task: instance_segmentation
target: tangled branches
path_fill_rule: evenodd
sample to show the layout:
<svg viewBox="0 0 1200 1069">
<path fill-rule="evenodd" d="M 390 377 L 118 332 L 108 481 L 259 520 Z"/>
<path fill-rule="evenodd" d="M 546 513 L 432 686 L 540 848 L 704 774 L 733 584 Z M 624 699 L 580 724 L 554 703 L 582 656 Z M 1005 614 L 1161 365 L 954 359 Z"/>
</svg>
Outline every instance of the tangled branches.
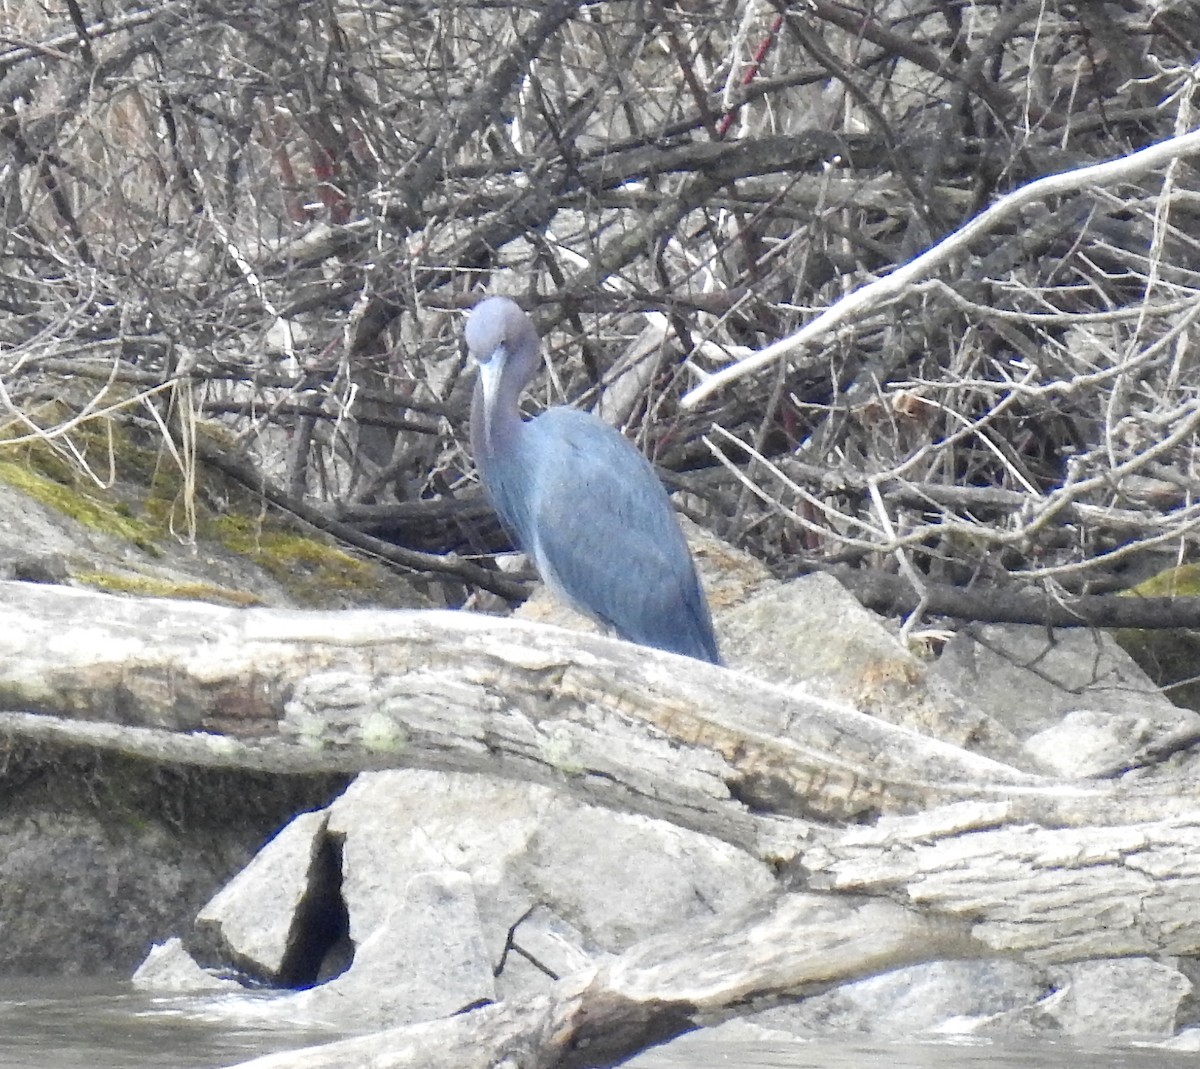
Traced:
<svg viewBox="0 0 1200 1069">
<path fill-rule="evenodd" d="M 480 499 L 462 445 L 467 395 L 455 315 L 486 288 L 521 296 L 550 340 L 551 372 L 538 401 L 591 404 L 640 440 L 704 523 L 786 572 L 821 565 L 897 570 L 909 586 L 1037 587 L 1056 596 L 1112 591 L 1195 556 L 1199 274 L 1196 169 L 1182 153 L 1104 181 L 1038 187 L 999 222 L 916 277 L 903 268 L 1001 199 L 1044 177 L 1118 159 L 1193 130 L 1200 14 L 1194 3 L 946 3 L 734 0 L 722 6 L 648 0 L 500 5 L 456 2 L 161 0 L 107 4 L 99 21 L 76 0 L 40 6 L 0 0 L 7 44 L 0 52 L 0 197 L 0 399 L 4 440 L 42 437 L 79 466 L 94 463 L 75 433 L 83 423 L 124 415 L 145 422 L 180 468 L 196 463 L 190 441 L 201 418 L 223 423 L 285 500 L 415 551 L 487 554 L 504 544 Z M 811 347 L 727 380 L 693 408 L 679 402 L 711 374 L 798 331 L 821 312 L 880 278 L 893 287 Z"/>
</svg>

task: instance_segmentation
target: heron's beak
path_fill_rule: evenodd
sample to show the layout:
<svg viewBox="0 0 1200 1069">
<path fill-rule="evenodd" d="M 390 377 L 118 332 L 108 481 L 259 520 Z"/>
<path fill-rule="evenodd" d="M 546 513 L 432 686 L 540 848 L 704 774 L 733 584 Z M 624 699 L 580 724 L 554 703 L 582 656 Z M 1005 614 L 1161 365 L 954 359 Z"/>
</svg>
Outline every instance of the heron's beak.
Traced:
<svg viewBox="0 0 1200 1069">
<path fill-rule="evenodd" d="M 502 343 L 494 349 L 488 359 L 479 362 L 479 371 L 484 400 L 483 434 L 485 447 L 490 455 L 492 451 L 491 432 L 500 385 L 507 357 L 507 347 Z"/>
</svg>

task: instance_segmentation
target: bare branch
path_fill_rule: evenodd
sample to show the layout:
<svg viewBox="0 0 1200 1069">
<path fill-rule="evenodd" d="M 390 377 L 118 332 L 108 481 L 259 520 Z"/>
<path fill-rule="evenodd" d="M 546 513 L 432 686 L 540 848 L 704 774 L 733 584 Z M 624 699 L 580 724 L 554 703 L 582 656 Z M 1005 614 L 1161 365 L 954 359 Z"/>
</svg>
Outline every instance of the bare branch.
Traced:
<svg viewBox="0 0 1200 1069">
<path fill-rule="evenodd" d="M 711 376 L 680 400 L 685 407 L 695 407 L 713 393 L 740 378 L 753 373 L 812 344 L 840 327 L 876 314 L 906 294 L 910 288 L 967 251 L 972 242 L 989 233 L 1034 202 L 1096 186 L 1114 186 L 1129 181 L 1176 159 L 1200 153 L 1200 130 L 1162 141 L 1135 153 L 1104 163 L 1094 164 L 1036 180 L 1001 198 L 984 212 L 921 255 L 882 278 L 861 287 L 825 311 L 799 331 Z"/>
</svg>

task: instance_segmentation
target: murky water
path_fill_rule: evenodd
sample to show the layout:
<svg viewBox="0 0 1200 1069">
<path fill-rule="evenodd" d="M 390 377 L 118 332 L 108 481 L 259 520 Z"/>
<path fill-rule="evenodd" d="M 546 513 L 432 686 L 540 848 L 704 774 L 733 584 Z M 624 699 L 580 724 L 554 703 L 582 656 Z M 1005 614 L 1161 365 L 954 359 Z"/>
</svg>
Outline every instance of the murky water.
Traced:
<svg viewBox="0 0 1200 1069">
<path fill-rule="evenodd" d="M 268 1012 L 257 1018 L 243 993 L 225 1001 L 221 996 L 151 997 L 117 981 L 0 981 L 0 1068 L 18 1069 L 214 1069 L 250 1059 L 256 1055 L 338 1039 L 336 1033 L 279 1023 Z M 711 1033 L 696 1033 L 626 1063 L 633 1069 L 969 1069 L 1058 1069 L 1071 1061 L 1095 1069 L 1195 1069 L 1197 1055 L 1134 1047 L 1089 1049 L 1063 1043 L 1012 1046 L 982 1041 L 875 1043 L 795 1043 L 712 1037 Z"/>
<path fill-rule="evenodd" d="M 1095 1069 L 1196 1069 L 1196 1055 L 1135 1048 L 1084 1049 L 1069 1044 L 1047 1043 L 1013 1046 L 984 1041 L 960 1041 L 835 1042 L 786 1043 L 752 1040 L 724 1040 L 708 1043 L 699 1037 L 685 1036 L 665 1048 L 645 1054 L 625 1064 L 627 1069 L 839 1069 L 1058 1069 L 1073 1065 Z"/>
<path fill-rule="evenodd" d="M 0 1067 L 7 1069 L 205 1069 L 236 1064 L 261 1054 L 340 1038 L 328 1031 L 298 1030 L 293 1023 L 281 1024 L 269 1018 L 221 1012 L 221 998 L 186 996 L 154 997 L 135 991 L 131 984 L 115 981 L 45 980 L 0 980 Z M 238 1002 L 244 1005 L 247 997 L 239 994 Z"/>
</svg>

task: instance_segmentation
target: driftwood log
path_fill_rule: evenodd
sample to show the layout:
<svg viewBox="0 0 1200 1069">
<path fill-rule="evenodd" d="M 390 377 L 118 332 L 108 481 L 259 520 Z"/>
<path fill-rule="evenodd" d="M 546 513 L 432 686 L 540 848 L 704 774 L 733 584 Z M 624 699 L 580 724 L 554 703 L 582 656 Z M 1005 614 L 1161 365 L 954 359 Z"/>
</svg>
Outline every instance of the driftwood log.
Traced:
<svg viewBox="0 0 1200 1069">
<path fill-rule="evenodd" d="M 375 1069 L 487 1069 L 498 1066 L 526 1069 L 569 1069 L 612 1065 L 638 1051 L 706 1023 L 766 1006 L 782 998 L 815 994 L 839 982 L 925 960 L 981 953 L 968 937 L 965 923 L 925 916 L 885 901 L 798 894 L 784 895 L 759 915 L 690 928 L 684 941 L 677 932 L 647 940 L 609 964 L 559 981 L 550 995 L 485 1007 L 475 1012 L 302 1050 L 270 1055 L 243 1064 L 242 1069 L 344 1069 L 368 1065 Z"/>
<path fill-rule="evenodd" d="M 845 707 L 726 670 L 591 635 L 463 613 L 242 609 L 111 596 L 60 587 L 0 582 L 0 733 L 9 740 L 101 748 L 151 761 L 294 772 L 416 767 L 478 772 L 549 784 L 598 804 L 645 813 L 720 837 L 778 866 L 784 891 L 743 922 L 649 941 L 586 975 L 564 978 L 549 996 L 331 1046 L 287 1065 L 361 1065 L 370 1042 L 374 1065 L 498 1064 L 510 1051 L 513 1065 L 604 1065 L 695 1025 L 906 963 L 963 955 L 1022 954 L 1047 962 L 1118 954 L 1200 954 L 1200 788 L 1194 780 L 1160 772 L 1118 780 L 1064 782 L 1032 775 Z"/>
</svg>

